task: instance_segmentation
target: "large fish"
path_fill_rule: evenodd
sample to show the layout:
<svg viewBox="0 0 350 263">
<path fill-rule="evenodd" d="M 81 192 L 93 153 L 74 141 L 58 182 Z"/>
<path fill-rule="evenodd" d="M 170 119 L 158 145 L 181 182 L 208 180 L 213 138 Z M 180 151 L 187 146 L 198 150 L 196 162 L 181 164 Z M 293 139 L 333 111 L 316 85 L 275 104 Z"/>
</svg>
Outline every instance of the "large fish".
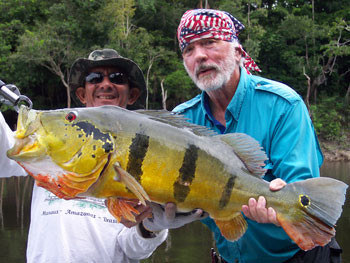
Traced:
<svg viewBox="0 0 350 263">
<path fill-rule="evenodd" d="M 180 211 L 189 211 L 198 208 L 205 210 L 215 221 L 224 236 L 229 240 L 238 240 L 244 233 L 248 225 L 241 213 L 241 204 L 247 204 L 250 197 L 266 196 L 267 204 L 276 210 L 278 222 L 303 251 L 327 244 L 335 234 L 334 226 L 341 214 L 347 187 L 346 183 L 330 178 L 316 178 L 288 184 L 282 190 L 275 192 L 270 191 L 268 183 L 261 178 L 266 171 L 261 167 L 267 157 L 257 142 L 246 134 L 233 134 L 219 135 L 213 134 L 206 128 L 190 124 L 181 117 L 167 113 L 155 111 L 142 111 L 134 112 L 111 106 L 104 106 L 95 108 L 82 108 L 47 111 L 29 110 L 25 107 L 21 107 L 15 136 L 16 142 L 13 148 L 8 151 L 8 157 L 15 160 L 34 177 L 37 183 L 60 197 L 66 199 L 89 196 L 107 199 L 108 208 L 115 217 L 133 220 L 135 211 L 123 198 L 137 198 L 145 204 L 146 200 L 162 204 L 174 201 Z"/>
</svg>

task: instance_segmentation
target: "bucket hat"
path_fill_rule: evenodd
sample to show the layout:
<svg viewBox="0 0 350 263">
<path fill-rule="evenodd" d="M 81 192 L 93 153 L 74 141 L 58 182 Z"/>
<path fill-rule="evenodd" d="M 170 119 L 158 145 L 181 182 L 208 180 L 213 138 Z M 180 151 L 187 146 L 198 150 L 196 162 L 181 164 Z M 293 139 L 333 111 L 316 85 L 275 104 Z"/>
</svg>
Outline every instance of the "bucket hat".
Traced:
<svg viewBox="0 0 350 263">
<path fill-rule="evenodd" d="M 140 95 L 137 101 L 132 105 L 128 105 L 127 109 L 137 109 L 144 108 L 145 104 L 146 96 L 146 85 L 143 73 L 138 65 L 133 61 L 127 58 L 121 56 L 116 50 L 112 49 L 104 49 L 100 50 L 95 50 L 91 52 L 88 58 L 80 58 L 75 61 L 72 66 L 70 72 L 68 83 L 70 87 L 71 91 L 71 96 L 77 105 L 82 106 L 82 104 L 75 94 L 77 87 L 85 87 L 85 78 L 91 69 L 95 67 L 107 66 L 116 67 L 122 70 L 127 76 L 130 84 L 130 88 L 138 88 L 140 91 Z"/>
</svg>

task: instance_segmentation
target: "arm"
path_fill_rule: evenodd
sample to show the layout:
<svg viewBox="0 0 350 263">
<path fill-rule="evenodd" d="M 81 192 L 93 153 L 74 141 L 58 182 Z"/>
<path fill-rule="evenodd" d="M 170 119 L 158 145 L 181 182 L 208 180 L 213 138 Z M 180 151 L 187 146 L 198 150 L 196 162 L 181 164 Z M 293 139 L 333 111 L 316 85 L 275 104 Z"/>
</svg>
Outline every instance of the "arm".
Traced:
<svg viewBox="0 0 350 263">
<path fill-rule="evenodd" d="M 167 238 L 168 231 L 169 230 L 165 229 L 161 231 L 154 232 L 150 232 L 145 229 L 142 224 L 142 221 L 146 218 L 150 217 L 152 213 L 152 208 L 148 206 L 141 205 L 138 200 L 128 200 L 128 203 L 133 205 L 135 209 L 136 209 L 140 212 L 136 217 L 136 222 L 129 221 L 123 218 L 119 222 L 125 226 L 118 236 L 118 242 L 125 255 L 126 255 L 130 258 L 139 260 L 147 258 L 152 255 L 156 248 Z"/>
<path fill-rule="evenodd" d="M 188 223 L 204 218 L 208 214 L 199 209 L 186 213 L 176 213 L 177 209 L 175 203 L 168 203 L 164 206 L 154 203 L 150 203 L 146 206 L 140 204 L 138 200 L 133 200 L 131 199 L 126 201 L 140 212 L 135 218 L 137 220 L 134 222 L 123 219 L 119 222 L 125 226 L 118 235 L 118 242 L 120 247 L 124 254 L 133 259 L 143 259 L 149 257 L 154 251 L 167 237 L 168 229 L 178 228 Z"/>
<path fill-rule="evenodd" d="M 174 229 L 179 228 L 189 223 L 205 218 L 208 214 L 204 212 L 204 211 L 200 209 L 196 209 L 192 211 L 185 213 L 181 213 L 177 212 L 176 204 L 172 203 L 167 203 L 164 207 L 158 204 L 154 203 L 150 203 L 152 210 L 152 218 L 146 218 L 143 220 L 143 224 L 146 230 L 151 231 L 159 231 L 163 229 Z"/>
<path fill-rule="evenodd" d="M 134 208 L 135 208 L 141 213 L 136 216 L 136 222 L 128 221 L 123 218 L 120 223 L 129 228 L 136 226 L 138 229 L 140 234 L 145 238 L 150 238 L 152 234 L 156 234 L 160 231 L 167 229 L 173 229 L 178 228 L 186 224 L 197 220 L 202 219 L 208 215 L 202 209 L 196 209 L 190 212 L 186 213 L 178 213 L 177 210 L 176 204 L 172 203 L 168 203 L 163 206 L 155 203 L 149 203 L 148 207 L 139 203 L 138 200 L 129 200 L 128 203 L 133 203 Z"/>
<path fill-rule="evenodd" d="M 7 150 L 10 149 L 14 142 L 13 133 L 6 123 L 4 118 L 2 114 L 0 112 L 0 166 L 1 168 L 0 177 L 22 176 L 26 175 L 25 171 L 14 161 L 9 159 L 6 154 Z"/>
<path fill-rule="evenodd" d="M 118 240 L 125 254 L 130 258 L 141 259 L 149 257 L 153 252 L 167 237 L 168 229 L 178 228 L 188 223 L 204 218 L 207 214 L 202 211 L 203 210 L 197 209 L 188 213 L 177 213 L 176 205 L 172 203 L 167 203 L 164 207 L 155 203 L 150 203 L 149 206 L 141 208 L 139 204 L 135 208 L 142 212 L 138 216 L 136 222 L 124 221 L 120 222 L 126 226 L 119 235 Z M 153 215 L 151 218 L 149 212 L 150 207 Z"/>
</svg>

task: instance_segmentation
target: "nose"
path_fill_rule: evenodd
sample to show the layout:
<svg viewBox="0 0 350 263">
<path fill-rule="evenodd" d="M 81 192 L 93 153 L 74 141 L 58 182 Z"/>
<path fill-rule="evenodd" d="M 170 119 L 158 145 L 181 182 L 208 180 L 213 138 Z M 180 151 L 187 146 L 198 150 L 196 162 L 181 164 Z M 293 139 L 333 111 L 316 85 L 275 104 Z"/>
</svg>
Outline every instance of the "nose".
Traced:
<svg viewBox="0 0 350 263">
<path fill-rule="evenodd" d="M 101 83 L 99 84 L 100 88 L 107 89 L 111 89 L 113 85 L 109 79 L 108 75 L 106 75 L 108 74 L 104 75 L 104 77 Z"/>
<path fill-rule="evenodd" d="M 207 55 L 206 48 L 200 45 L 195 45 L 193 48 L 193 57 L 196 62 L 201 62 L 207 60 L 208 56 Z"/>
</svg>

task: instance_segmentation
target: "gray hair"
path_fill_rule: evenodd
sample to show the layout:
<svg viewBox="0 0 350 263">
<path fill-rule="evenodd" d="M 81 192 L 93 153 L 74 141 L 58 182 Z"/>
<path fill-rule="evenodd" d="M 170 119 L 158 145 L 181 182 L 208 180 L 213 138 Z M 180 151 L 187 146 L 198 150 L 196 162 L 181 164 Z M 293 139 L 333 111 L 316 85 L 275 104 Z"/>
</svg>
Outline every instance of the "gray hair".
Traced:
<svg viewBox="0 0 350 263">
<path fill-rule="evenodd" d="M 233 47 L 234 48 L 238 47 L 242 48 L 241 44 L 240 44 L 238 39 L 234 39 L 233 42 L 229 42 Z M 244 67 L 244 64 L 245 58 L 242 56 L 239 62 L 239 66 L 242 67 Z"/>
</svg>

